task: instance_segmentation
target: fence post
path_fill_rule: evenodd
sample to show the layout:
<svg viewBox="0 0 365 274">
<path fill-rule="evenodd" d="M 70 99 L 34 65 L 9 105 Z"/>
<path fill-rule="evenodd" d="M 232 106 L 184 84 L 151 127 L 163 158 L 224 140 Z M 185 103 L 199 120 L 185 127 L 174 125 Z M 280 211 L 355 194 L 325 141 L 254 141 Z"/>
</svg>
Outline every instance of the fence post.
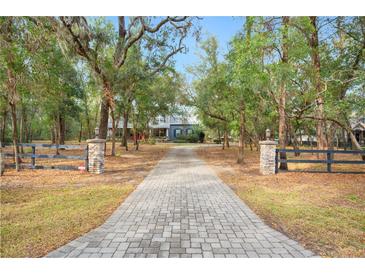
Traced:
<svg viewBox="0 0 365 274">
<path fill-rule="evenodd" d="M 36 149 L 35 145 L 33 146 L 32 147 L 32 151 L 31 164 L 33 169 L 35 169 L 35 157 Z"/>
<path fill-rule="evenodd" d="M 278 151 L 276 148 L 275 153 L 275 174 L 279 173 L 278 172 Z"/>
<path fill-rule="evenodd" d="M 88 149 L 88 145 L 86 145 L 85 152 L 85 165 L 84 163 L 85 167 L 85 171 L 89 171 L 89 162 Z"/>
<path fill-rule="evenodd" d="M 333 151 L 327 151 L 327 172 L 331 173 L 332 171 L 331 166 L 332 156 L 331 158 L 332 152 Z"/>
</svg>

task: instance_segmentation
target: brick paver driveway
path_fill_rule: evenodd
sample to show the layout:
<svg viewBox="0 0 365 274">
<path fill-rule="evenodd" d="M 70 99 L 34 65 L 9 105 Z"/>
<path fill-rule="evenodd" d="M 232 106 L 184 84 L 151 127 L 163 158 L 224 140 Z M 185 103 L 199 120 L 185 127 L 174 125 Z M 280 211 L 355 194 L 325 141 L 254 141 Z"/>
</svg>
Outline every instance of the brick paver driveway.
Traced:
<svg viewBox="0 0 365 274">
<path fill-rule="evenodd" d="M 81 237 L 48 254 L 48 257 L 310 257 L 314 254 L 300 246 L 297 242 L 274 230 L 263 223 L 214 173 L 205 163 L 197 158 L 192 148 L 187 147 L 173 148 L 166 156 L 103 225 L 93 230 Z"/>
</svg>

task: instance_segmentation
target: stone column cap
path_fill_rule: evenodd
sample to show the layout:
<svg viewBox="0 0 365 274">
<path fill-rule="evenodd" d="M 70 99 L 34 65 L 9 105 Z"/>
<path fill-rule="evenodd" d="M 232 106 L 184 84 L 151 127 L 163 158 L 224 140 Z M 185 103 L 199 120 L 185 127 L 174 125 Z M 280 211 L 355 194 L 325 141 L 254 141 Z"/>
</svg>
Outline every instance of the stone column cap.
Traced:
<svg viewBox="0 0 365 274">
<path fill-rule="evenodd" d="M 259 144 L 262 145 L 277 145 L 278 143 L 278 142 L 270 140 L 266 140 L 264 141 L 260 141 Z"/>
<path fill-rule="evenodd" d="M 104 139 L 89 139 L 85 141 L 88 143 L 104 143 L 107 141 Z"/>
</svg>

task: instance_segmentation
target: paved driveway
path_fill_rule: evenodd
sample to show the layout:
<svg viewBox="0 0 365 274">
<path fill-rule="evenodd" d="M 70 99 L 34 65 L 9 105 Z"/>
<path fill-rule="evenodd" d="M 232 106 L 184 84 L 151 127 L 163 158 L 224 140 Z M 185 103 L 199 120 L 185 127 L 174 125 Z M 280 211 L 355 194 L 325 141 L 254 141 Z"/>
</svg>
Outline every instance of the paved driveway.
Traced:
<svg viewBox="0 0 365 274">
<path fill-rule="evenodd" d="M 186 147 L 179 147 L 171 150 L 165 158 L 158 164 L 138 187 L 111 216 L 104 224 L 81 237 L 48 254 L 47 257 L 312 257 L 314 254 L 300 246 L 297 242 L 274 230 L 267 226 L 236 196 L 232 190 L 223 183 L 205 163 L 197 158 L 192 148 Z"/>
</svg>

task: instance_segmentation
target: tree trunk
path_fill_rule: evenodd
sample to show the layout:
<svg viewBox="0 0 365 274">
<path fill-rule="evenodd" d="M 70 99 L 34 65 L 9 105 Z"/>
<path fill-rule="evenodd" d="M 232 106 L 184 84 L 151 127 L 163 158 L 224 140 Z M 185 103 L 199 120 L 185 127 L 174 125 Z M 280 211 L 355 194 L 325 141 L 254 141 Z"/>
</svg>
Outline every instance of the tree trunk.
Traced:
<svg viewBox="0 0 365 274">
<path fill-rule="evenodd" d="M 133 126 L 133 138 L 134 142 L 135 150 L 138 150 L 138 135 L 136 130 Z"/>
<path fill-rule="evenodd" d="M 222 149 L 223 151 L 225 148 L 225 131 L 223 131 L 223 136 Z M 221 139 L 220 140 L 221 142 Z"/>
<path fill-rule="evenodd" d="M 31 125 L 29 128 L 29 143 L 32 143 L 33 137 L 33 133 Z"/>
<path fill-rule="evenodd" d="M 328 145 L 328 149 L 330 150 L 334 150 L 334 141 L 336 130 L 336 128 L 334 124 L 332 124 L 329 126 L 328 135 L 327 135 L 328 137 L 327 141 Z M 333 158 L 330 159 L 333 159 L 334 155 L 335 154 L 331 154 L 329 155 Z"/>
<path fill-rule="evenodd" d="M 17 122 L 16 109 L 16 105 L 13 103 L 11 103 L 10 106 L 11 110 L 12 122 L 12 133 L 14 156 L 15 163 L 16 167 L 16 171 L 19 171 L 20 169 L 20 159 L 18 155 L 19 155 L 18 137 L 17 128 Z"/>
<path fill-rule="evenodd" d="M 7 111 L 6 108 L 3 113 L 1 121 L 2 121 L 1 128 L 1 134 L 0 139 L 2 143 L 5 143 L 5 139 L 6 127 Z"/>
<path fill-rule="evenodd" d="M 353 134 L 350 123 L 346 116 L 344 114 L 346 121 L 346 130 L 348 135 L 349 135 L 352 145 L 353 146 L 358 150 L 362 150 L 362 148 L 358 141 L 357 140 L 355 135 Z M 362 160 L 365 161 L 365 155 L 361 155 Z"/>
<path fill-rule="evenodd" d="M 84 96 L 85 113 L 86 126 L 87 130 L 87 138 L 90 139 L 92 138 L 92 132 L 90 120 L 89 111 L 87 96 Z"/>
<path fill-rule="evenodd" d="M 59 135 L 60 130 L 59 129 L 59 117 L 56 117 L 54 123 L 55 121 L 54 131 L 55 139 L 55 143 L 57 147 L 56 148 L 56 155 L 59 155 L 59 151 L 58 146 L 60 144 L 59 141 L 60 140 Z"/>
<path fill-rule="evenodd" d="M 285 112 L 286 102 L 286 77 L 281 80 L 280 87 L 279 110 L 279 145 L 280 149 L 285 149 L 287 141 L 286 138 L 287 134 L 286 123 L 286 116 Z M 282 63 L 285 67 L 288 63 L 288 33 L 289 17 L 285 16 L 282 19 L 283 30 L 282 37 Z M 279 169 L 284 170 L 288 169 L 287 162 L 280 162 Z M 286 160 L 287 158 L 285 152 L 280 152 L 280 160 Z"/>
<path fill-rule="evenodd" d="M 294 150 L 299 150 L 299 146 L 297 138 L 296 131 L 297 130 L 293 129 L 292 134 L 293 142 L 293 146 Z M 300 153 L 299 152 L 295 152 L 294 155 L 294 156 L 298 157 L 296 156 L 300 156 Z"/>
<path fill-rule="evenodd" d="M 352 142 L 352 144 L 356 149 L 357 150 L 362 150 L 362 148 L 360 144 L 358 142 L 355 135 L 351 132 L 353 131 L 348 131 L 350 138 Z M 365 155 L 363 155 L 361 156 L 363 161 L 365 161 Z"/>
<path fill-rule="evenodd" d="M 59 143 L 60 145 L 64 145 L 65 143 L 65 130 L 66 132 L 65 125 L 65 121 L 64 114 L 62 113 L 60 113 L 59 116 L 58 124 L 58 128 L 59 132 L 58 133 L 59 139 Z"/>
<path fill-rule="evenodd" d="M 311 150 L 313 150 L 313 142 L 312 137 L 310 133 L 309 127 L 305 127 L 305 131 L 307 136 L 307 139 L 309 143 Z"/>
<path fill-rule="evenodd" d="M 343 146 L 344 150 L 347 150 L 348 138 L 347 134 L 346 136 L 346 131 L 345 129 L 341 129 L 341 134 Z"/>
<path fill-rule="evenodd" d="M 334 124 L 333 124 L 329 126 L 328 134 L 328 138 L 327 141 L 329 149 L 332 150 L 334 149 L 334 145 L 336 130 L 336 128 Z"/>
<path fill-rule="evenodd" d="M 92 138 L 92 130 L 90 120 L 90 118 L 87 113 L 86 119 L 87 133 L 87 138 L 90 139 Z"/>
<path fill-rule="evenodd" d="M 244 101 L 242 100 L 240 101 L 239 114 L 239 134 L 238 153 L 237 163 L 241 165 L 244 161 L 244 142 L 245 124 L 245 120 L 244 105 Z"/>
<path fill-rule="evenodd" d="M 82 129 L 83 131 L 82 125 L 82 121 L 80 116 L 80 124 L 79 139 L 79 143 L 81 143 L 82 137 Z"/>
<path fill-rule="evenodd" d="M 92 134 L 91 138 L 95 137 L 94 134 L 95 127 L 97 127 L 97 122 L 95 121 L 98 121 L 99 117 L 98 119 L 99 115 L 100 109 L 97 111 L 95 111 L 95 115 L 94 122 L 95 120 L 94 129 L 92 129 L 91 134 Z"/>
<path fill-rule="evenodd" d="M 109 102 L 109 98 L 104 94 L 109 92 L 110 94 L 110 89 L 108 84 L 106 82 L 104 85 L 104 93 L 101 102 L 100 111 L 99 130 L 99 138 L 101 139 L 105 139 L 107 138 L 108 128 L 109 108 L 110 108 Z"/>
<path fill-rule="evenodd" d="M 24 129 L 24 124 L 23 113 L 24 113 L 22 108 L 20 120 L 19 133 L 19 142 L 20 144 L 23 143 Z M 24 154 L 24 149 L 22 145 L 20 148 L 20 153 Z"/>
<path fill-rule="evenodd" d="M 56 143 L 55 127 L 54 125 L 53 125 L 51 129 L 51 143 L 54 144 Z"/>
<path fill-rule="evenodd" d="M 128 111 L 125 110 L 123 113 L 123 133 L 122 146 L 124 146 L 127 152 L 128 150 L 128 121 L 129 115 Z"/>
<path fill-rule="evenodd" d="M 111 156 L 115 156 L 115 143 L 116 139 L 115 141 L 116 133 L 116 124 L 114 112 L 115 111 L 111 110 L 112 126 L 112 141 Z"/>
<path fill-rule="evenodd" d="M 320 71 L 321 69 L 319 51 L 318 29 L 317 26 L 317 16 L 311 16 L 310 18 L 312 29 L 310 40 L 311 54 L 312 63 L 314 68 L 314 84 L 317 95 L 316 104 L 317 102 L 317 108 L 315 114 L 317 121 L 316 129 L 317 141 L 317 146 L 319 150 L 324 150 L 328 149 L 328 145 L 325 134 L 326 128 L 326 122 L 324 119 L 324 99 L 322 93 L 322 87 Z"/>
<path fill-rule="evenodd" d="M 225 125 L 224 132 L 224 143 L 226 148 L 229 148 L 229 144 L 228 133 L 227 127 Z"/>
<path fill-rule="evenodd" d="M 28 123 L 28 120 L 27 115 L 28 114 L 24 113 L 24 118 L 23 116 L 24 122 L 24 138 L 26 143 L 30 143 L 29 140 L 29 128 L 31 127 L 31 123 Z"/>
<path fill-rule="evenodd" d="M 8 102 L 10 106 L 11 115 L 12 119 L 12 134 L 15 163 L 16 167 L 16 171 L 20 171 L 20 161 L 19 156 L 18 137 L 17 124 L 16 105 L 19 100 L 19 96 L 17 92 L 16 85 L 16 78 L 14 72 L 14 68 L 15 66 L 14 61 L 14 57 L 12 53 L 12 49 L 8 49 L 7 59 L 7 76 Z M 13 42 L 12 35 L 12 24 L 13 26 L 12 18 L 10 18 L 7 27 L 8 42 L 11 44 Z"/>
<path fill-rule="evenodd" d="M 239 132 L 238 154 L 237 163 L 241 165 L 244 161 L 244 146 L 245 142 L 244 138 L 245 130 L 245 104 L 243 95 L 241 94 L 239 101 Z M 250 48 L 252 27 L 254 22 L 254 21 L 253 17 L 248 16 L 246 17 L 245 26 L 246 35 L 245 40 L 246 48 L 248 49 Z"/>
</svg>

